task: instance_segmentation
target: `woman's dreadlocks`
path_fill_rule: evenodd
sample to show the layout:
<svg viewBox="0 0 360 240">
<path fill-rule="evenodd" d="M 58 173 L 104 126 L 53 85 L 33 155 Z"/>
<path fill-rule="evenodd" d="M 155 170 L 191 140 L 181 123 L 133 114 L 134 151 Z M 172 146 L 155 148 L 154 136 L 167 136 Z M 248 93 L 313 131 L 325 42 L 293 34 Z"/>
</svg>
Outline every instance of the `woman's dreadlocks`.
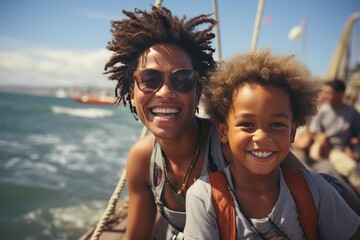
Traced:
<svg viewBox="0 0 360 240">
<path fill-rule="evenodd" d="M 194 69 L 197 70 L 202 78 L 199 80 L 198 89 L 201 93 L 203 80 L 207 78 L 209 73 L 216 65 L 212 55 L 214 50 L 211 46 L 212 40 L 215 36 L 212 30 L 216 23 L 215 19 L 210 18 L 210 14 L 203 14 L 192 18 L 187 21 L 185 16 L 181 19 L 172 15 L 171 11 L 164 7 L 160 8 L 153 6 L 151 12 L 143 11 L 136 8 L 133 13 L 125 10 L 121 11 L 129 18 L 112 22 L 111 32 L 113 36 L 112 41 L 108 43 L 107 48 L 114 53 L 105 66 L 105 74 L 109 74 L 108 79 L 117 81 L 115 92 L 117 99 L 117 103 L 122 102 L 125 107 L 127 102 L 129 103 L 131 112 L 134 112 L 130 99 L 129 89 L 134 86 L 133 74 L 137 66 L 137 61 L 141 54 L 147 49 L 156 44 L 163 43 L 168 43 L 175 44 L 184 49 L 191 58 Z M 208 27 L 202 30 L 195 30 L 200 24 L 208 24 Z"/>
</svg>

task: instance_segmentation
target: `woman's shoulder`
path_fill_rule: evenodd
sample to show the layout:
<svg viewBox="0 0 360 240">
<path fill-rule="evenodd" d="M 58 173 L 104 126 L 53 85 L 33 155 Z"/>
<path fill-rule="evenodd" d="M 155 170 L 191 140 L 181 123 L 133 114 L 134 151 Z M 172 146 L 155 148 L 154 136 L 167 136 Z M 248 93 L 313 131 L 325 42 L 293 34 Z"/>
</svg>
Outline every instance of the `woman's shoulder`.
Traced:
<svg viewBox="0 0 360 240">
<path fill-rule="evenodd" d="M 150 184 L 149 175 L 150 164 L 150 160 L 154 143 L 154 136 L 148 135 L 138 140 L 133 144 L 128 152 L 127 163 L 126 162 L 127 179 L 129 183 L 132 182 L 132 183 L 136 182 L 140 183 L 139 179 L 143 178 L 148 185 Z"/>
<path fill-rule="evenodd" d="M 137 155 L 143 153 L 151 153 L 154 146 L 155 137 L 151 134 L 149 134 L 137 140 L 131 147 L 128 154 L 133 153 Z"/>
</svg>

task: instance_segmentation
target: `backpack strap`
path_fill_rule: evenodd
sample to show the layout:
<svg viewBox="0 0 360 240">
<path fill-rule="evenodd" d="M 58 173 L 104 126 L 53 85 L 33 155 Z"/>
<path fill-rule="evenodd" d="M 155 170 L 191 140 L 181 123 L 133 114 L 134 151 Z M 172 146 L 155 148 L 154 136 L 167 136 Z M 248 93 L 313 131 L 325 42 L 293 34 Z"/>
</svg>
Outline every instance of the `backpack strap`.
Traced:
<svg viewBox="0 0 360 240">
<path fill-rule="evenodd" d="M 217 223 L 220 235 L 220 239 L 227 240 L 236 240 L 236 230 L 235 209 L 234 200 L 228 188 L 228 184 L 226 174 L 223 170 L 215 172 L 208 173 L 209 177 L 211 186 L 211 192 L 213 203 L 217 218 Z"/>
<path fill-rule="evenodd" d="M 305 178 L 302 173 L 298 170 L 289 168 L 282 168 L 283 176 L 288 187 L 295 202 L 300 222 L 306 237 L 309 240 L 314 240 L 318 239 L 318 212 L 313 198 L 312 193 Z"/>
</svg>

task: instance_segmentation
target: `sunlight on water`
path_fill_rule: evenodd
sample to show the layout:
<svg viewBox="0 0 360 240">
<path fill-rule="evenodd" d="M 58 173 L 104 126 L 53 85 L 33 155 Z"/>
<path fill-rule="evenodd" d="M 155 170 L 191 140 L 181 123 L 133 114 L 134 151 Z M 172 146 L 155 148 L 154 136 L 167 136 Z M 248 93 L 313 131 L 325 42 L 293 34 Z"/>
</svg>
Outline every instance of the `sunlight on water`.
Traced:
<svg viewBox="0 0 360 240">
<path fill-rule="evenodd" d="M 59 114 L 65 114 L 73 116 L 81 117 L 86 118 L 101 118 L 111 116 L 115 115 L 114 114 L 114 112 L 110 110 L 108 110 L 93 108 L 81 109 L 83 108 L 70 108 L 58 106 L 52 106 L 51 108 L 54 113 Z"/>
</svg>

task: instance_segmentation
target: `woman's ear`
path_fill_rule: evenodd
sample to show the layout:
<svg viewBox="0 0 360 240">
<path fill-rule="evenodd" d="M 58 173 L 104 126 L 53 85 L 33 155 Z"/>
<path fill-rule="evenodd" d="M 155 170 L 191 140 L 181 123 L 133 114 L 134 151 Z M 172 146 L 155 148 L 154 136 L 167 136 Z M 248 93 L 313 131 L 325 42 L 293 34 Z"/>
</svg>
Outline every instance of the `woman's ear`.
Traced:
<svg viewBox="0 0 360 240">
<path fill-rule="evenodd" d="M 134 98 L 134 89 L 131 87 L 129 90 L 130 99 L 131 103 L 131 105 L 135 107 L 136 105 L 136 100 Z"/>
<path fill-rule="evenodd" d="M 217 131 L 219 135 L 220 141 L 223 143 L 227 143 L 228 141 L 228 125 L 225 123 L 220 122 L 216 122 L 216 125 Z"/>
</svg>

